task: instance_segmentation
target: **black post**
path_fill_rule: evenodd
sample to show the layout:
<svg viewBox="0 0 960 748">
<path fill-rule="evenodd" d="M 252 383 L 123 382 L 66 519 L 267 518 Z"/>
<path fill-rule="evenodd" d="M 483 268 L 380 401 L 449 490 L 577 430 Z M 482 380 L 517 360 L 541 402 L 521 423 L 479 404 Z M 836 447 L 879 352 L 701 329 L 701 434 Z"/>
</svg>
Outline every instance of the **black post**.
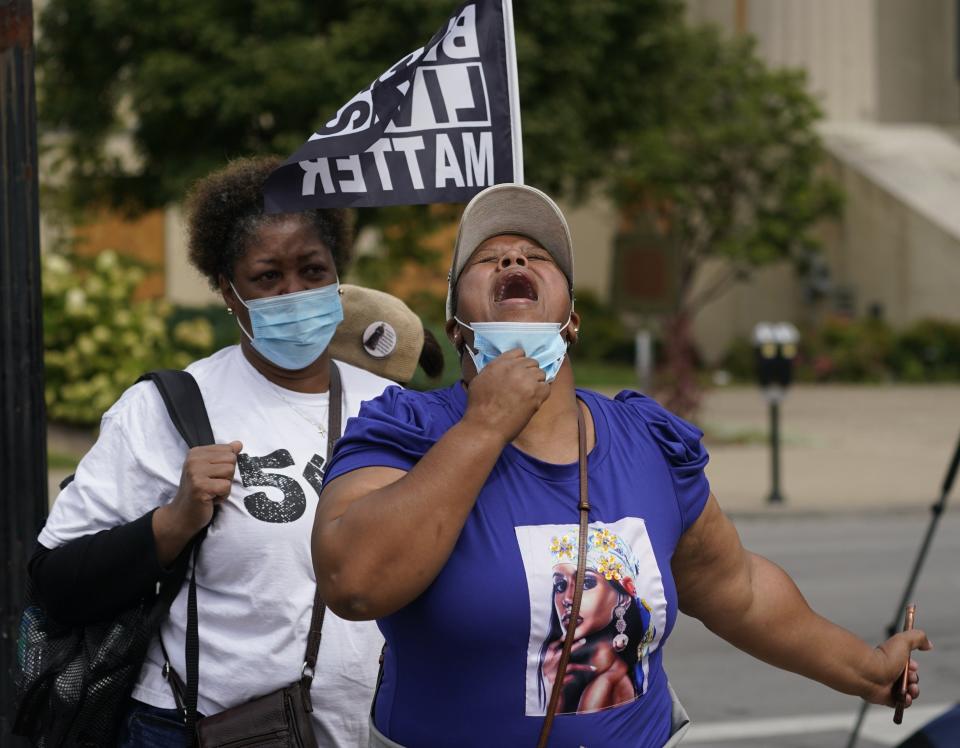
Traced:
<svg viewBox="0 0 960 748">
<path fill-rule="evenodd" d="M 779 401 L 776 397 L 769 400 L 770 416 L 770 435 L 771 457 L 772 483 L 771 493 L 768 498 L 768 503 L 775 504 L 783 503 L 783 497 L 780 491 L 780 443 L 779 420 Z"/>
<path fill-rule="evenodd" d="M 0 549 L 5 561 L 0 576 L 0 745 L 24 744 L 11 737 L 14 693 L 13 688 L 19 616 L 25 595 L 26 562 L 47 509 L 46 431 L 43 380 L 42 313 L 40 282 L 36 117 L 34 85 L 33 13 L 31 0 L 0 0 L 0 158 L 3 174 L 0 184 Z"/>
<path fill-rule="evenodd" d="M 914 590 L 924 564 L 940 519 L 944 511 L 960 466 L 960 438 L 958 440 L 943 481 L 939 498 L 931 507 L 931 519 L 901 598 L 897 606 L 893 619 L 886 629 L 887 636 L 891 637 L 897 632 L 899 623 L 909 600 L 913 597 Z M 862 704 L 849 738 L 846 748 L 854 748 L 856 743 L 869 705 L 865 700 Z"/>
</svg>

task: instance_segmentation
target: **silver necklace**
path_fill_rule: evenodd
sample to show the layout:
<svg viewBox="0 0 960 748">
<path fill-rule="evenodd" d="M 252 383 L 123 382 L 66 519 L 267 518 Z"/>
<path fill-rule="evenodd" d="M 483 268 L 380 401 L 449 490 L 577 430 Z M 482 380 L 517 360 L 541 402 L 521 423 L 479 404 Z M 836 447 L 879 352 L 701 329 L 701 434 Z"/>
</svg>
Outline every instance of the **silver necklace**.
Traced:
<svg viewBox="0 0 960 748">
<path fill-rule="evenodd" d="M 271 390 L 298 415 L 305 421 L 318 431 L 323 438 L 327 438 L 327 431 L 325 427 L 303 411 L 284 395 L 277 386 L 272 384 Z"/>
</svg>

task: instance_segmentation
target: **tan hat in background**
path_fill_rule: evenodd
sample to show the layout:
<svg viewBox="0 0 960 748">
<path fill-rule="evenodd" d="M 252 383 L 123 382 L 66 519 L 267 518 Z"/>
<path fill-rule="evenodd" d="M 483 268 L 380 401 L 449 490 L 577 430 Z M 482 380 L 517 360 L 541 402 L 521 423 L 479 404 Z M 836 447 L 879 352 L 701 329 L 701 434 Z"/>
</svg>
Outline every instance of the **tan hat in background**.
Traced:
<svg viewBox="0 0 960 748">
<path fill-rule="evenodd" d="M 384 292 L 348 284 L 340 284 L 344 317 L 329 346 L 332 358 L 364 369 L 380 376 L 402 383 L 410 381 L 415 373 L 424 343 L 424 333 L 421 319 L 400 299 Z"/>
<path fill-rule="evenodd" d="M 446 316 L 448 320 L 453 317 L 452 300 L 453 292 L 460 275 L 471 255 L 484 240 L 503 234 L 518 234 L 532 239 L 549 252 L 573 289 L 573 251 L 570 230 L 560 209 L 550 197 L 536 188 L 521 184 L 505 183 L 492 186 L 475 195 L 465 208 L 461 218 L 449 274 Z"/>
</svg>

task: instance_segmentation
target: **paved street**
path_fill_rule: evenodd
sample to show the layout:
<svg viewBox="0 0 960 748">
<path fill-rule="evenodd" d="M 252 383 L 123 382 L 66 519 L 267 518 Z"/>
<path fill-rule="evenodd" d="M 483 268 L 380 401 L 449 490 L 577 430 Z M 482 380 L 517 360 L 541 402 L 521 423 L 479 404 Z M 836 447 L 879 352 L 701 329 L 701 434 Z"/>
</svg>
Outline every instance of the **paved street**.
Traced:
<svg viewBox="0 0 960 748">
<path fill-rule="evenodd" d="M 709 633 L 694 619 L 682 617 L 665 650 L 665 663 L 671 680 L 696 724 L 686 743 L 704 748 L 765 747 L 803 748 L 844 746 L 859 702 L 794 675 L 778 671 L 739 652 Z M 870 641 L 880 642 L 906 584 L 908 574 L 928 525 L 929 512 L 919 510 L 910 513 L 799 517 L 741 518 L 736 521 L 746 546 L 785 567 L 816 610 Z M 918 603 L 918 626 L 926 630 L 936 649 L 920 655 L 922 696 L 915 709 L 907 710 L 903 727 L 893 725 L 891 711 L 873 707 L 860 748 L 896 745 L 917 727 L 960 699 L 960 502 L 941 521 L 914 597 Z"/>
</svg>

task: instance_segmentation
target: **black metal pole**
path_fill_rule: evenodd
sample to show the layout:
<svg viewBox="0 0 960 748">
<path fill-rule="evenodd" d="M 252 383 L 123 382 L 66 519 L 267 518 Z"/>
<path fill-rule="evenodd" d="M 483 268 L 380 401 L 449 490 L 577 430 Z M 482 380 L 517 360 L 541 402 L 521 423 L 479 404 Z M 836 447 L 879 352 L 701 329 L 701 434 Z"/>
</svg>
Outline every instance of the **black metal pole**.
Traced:
<svg viewBox="0 0 960 748">
<path fill-rule="evenodd" d="M 939 498 L 937 502 L 931 506 L 931 519 L 926 532 L 906 586 L 898 605 L 893 619 L 886 629 L 887 636 L 891 638 L 898 630 L 898 626 L 903 616 L 908 602 L 913 596 L 914 590 L 933 539 L 934 534 L 945 508 L 960 465 L 960 438 L 959 438 L 943 481 Z M 854 748 L 869 704 L 865 700 L 862 704 L 847 744 L 847 748 Z"/>
<path fill-rule="evenodd" d="M 26 562 L 47 509 L 46 428 L 43 382 L 42 311 L 40 284 L 38 182 L 33 42 L 33 12 L 31 0 L 0 0 L 0 158 L 3 174 L 0 184 L 0 539 L 4 564 L 0 578 L 0 746 L 26 744 L 11 737 L 18 624 L 25 594 Z"/>
<path fill-rule="evenodd" d="M 771 397 L 770 404 L 770 432 L 772 487 L 767 503 L 778 504 L 783 502 L 783 497 L 780 490 L 780 442 L 779 419 L 779 400 Z"/>
</svg>

